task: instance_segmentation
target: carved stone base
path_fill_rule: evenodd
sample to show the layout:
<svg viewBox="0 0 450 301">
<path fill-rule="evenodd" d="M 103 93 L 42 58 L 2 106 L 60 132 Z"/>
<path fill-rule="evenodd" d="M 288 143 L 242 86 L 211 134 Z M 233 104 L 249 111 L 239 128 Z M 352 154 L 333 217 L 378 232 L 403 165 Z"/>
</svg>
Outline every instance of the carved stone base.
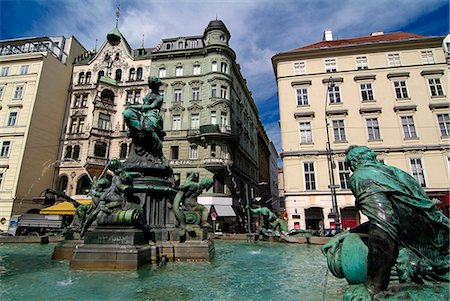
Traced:
<svg viewBox="0 0 450 301">
<path fill-rule="evenodd" d="M 159 254 L 161 258 L 165 258 L 169 261 L 210 261 L 215 255 L 215 249 L 213 241 L 209 240 L 204 240 L 202 241 L 187 241 L 183 243 L 175 242 L 164 242 L 158 245 Z"/>
<path fill-rule="evenodd" d="M 65 240 L 56 246 L 55 246 L 54 250 L 52 254 L 52 259 L 55 260 L 71 260 L 72 258 L 73 252 L 77 245 L 81 245 L 83 244 L 83 240 L 78 240 L 72 239 L 74 240 Z"/>
<path fill-rule="evenodd" d="M 74 250 L 72 259 L 70 265 L 70 269 L 91 270 L 99 271 L 104 270 L 136 270 L 141 266 L 145 264 L 151 263 L 151 253 L 152 249 L 143 231 L 130 227 L 124 227 L 104 226 L 102 227 L 97 227 L 91 232 L 87 232 L 83 245 L 77 246 Z"/>
<path fill-rule="evenodd" d="M 424 301 L 428 300 L 437 301 L 448 301 L 450 296 L 450 288 L 449 283 L 443 282 L 438 283 L 427 283 L 423 285 L 391 283 L 386 291 L 384 291 L 374 296 L 374 300 L 379 301 L 400 301 L 404 300 L 417 301 Z"/>
<path fill-rule="evenodd" d="M 184 238 L 179 234 L 181 234 L 179 229 L 175 229 L 172 233 L 172 241 L 180 242 L 189 241 L 202 241 L 207 239 L 207 231 L 206 231 L 199 226 L 197 225 L 190 225 L 189 227 L 191 231 L 186 231 L 186 234 Z"/>
</svg>

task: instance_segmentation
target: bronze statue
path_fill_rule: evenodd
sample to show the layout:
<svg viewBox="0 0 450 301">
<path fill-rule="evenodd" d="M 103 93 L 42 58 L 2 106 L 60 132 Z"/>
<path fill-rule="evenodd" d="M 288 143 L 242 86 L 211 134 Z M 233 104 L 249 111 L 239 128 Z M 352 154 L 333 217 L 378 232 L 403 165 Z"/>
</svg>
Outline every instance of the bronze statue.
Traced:
<svg viewBox="0 0 450 301">
<path fill-rule="evenodd" d="M 262 214 L 263 217 L 262 224 L 260 224 L 260 232 L 265 236 L 269 236 L 274 232 L 278 231 L 282 233 L 282 234 L 287 233 L 288 229 L 287 230 L 287 225 L 285 220 L 280 218 L 268 208 L 266 207 L 261 207 L 259 208 L 250 208 L 251 212 L 253 213 Z"/>
<path fill-rule="evenodd" d="M 179 225 L 181 236 L 185 235 L 186 230 L 191 233 L 189 228 L 186 227 L 188 213 L 191 218 L 190 224 L 199 224 L 204 229 L 211 227 L 207 221 L 208 215 L 208 211 L 206 207 L 197 202 L 197 197 L 205 190 L 210 189 L 213 185 L 213 179 L 209 178 L 203 178 L 199 183 L 199 175 L 197 172 L 193 172 L 188 176 L 183 184 L 178 187 L 179 191 L 174 199 L 173 206 L 174 213 Z"/>
<path fill-rule="evenodd" d="M 162 84 L 158 77 L 150 77 L 148 80 L 148 85 L 151 90 L 143 99 L 143 104 L 131 105 L 126 108 L 123 113 L 124 118 L 129 130 L 129 136 L 132 138 L 136 153 L 140 156 L 148 156 L 150 155 L 156 158 L 162 158 L 162 144 L 165 134 L 163 128 L 162 119 L 160 115 L 160 110 L 163 103 L 163 97 L 159 93 L 159 89 Z"/>
<path fill-rule="evenodd" d="M 346 159 L 353 173 L 350 178 L 349 185 L 356 199 L 356 205 L 368 218 L 370 222 L 350 231 L 357 233 L 365 232 L 368 236 L 367 241 L 367 275 L 359 278 L 366 279 L 364 283 L 349 288 L 344 296 L 344 300 L 371 300 L 374 295 L 387 288 L 390 280 L 391 270 L 397 260 L 397 267 L 399 271 L 400 281 L 409 281 L 423 284 L 423 280 L 444 281 L 449 281 L 449 269 L 450 265 L 449 248 L 449 236 L 450 224 L 449 220 L 435 205 L 428 197 L 415 178 L 400 169 L 383 164 L 376 159 L 376 154 L 367 147 L 363 146 L 350 146 L 346 153 Z M 345 232 L 338 235 L 321 248 L 327 257 L 330 270 L 333 272 L 330 262 L 340 265 L 336 260 L 343 255 L 338 253 L 339 249 L 349 236 L 351 232 Z"/>
</svg>

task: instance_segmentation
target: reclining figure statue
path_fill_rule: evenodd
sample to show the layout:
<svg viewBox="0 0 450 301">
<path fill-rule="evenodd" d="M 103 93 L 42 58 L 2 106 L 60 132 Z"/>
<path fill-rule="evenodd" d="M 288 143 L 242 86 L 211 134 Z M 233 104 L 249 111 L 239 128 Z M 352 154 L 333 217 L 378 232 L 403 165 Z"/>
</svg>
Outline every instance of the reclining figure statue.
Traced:
<svg viewBox="0 0 450 301">
<path fill-rule="evenodd" d="M 353 173 L 348 183 L 356 200 L 356 205 L 361 212 L 368 217 L 369 222 L 349 231 L 338 234 L 328 243 L 321 248 L 327 259 L 329 269 L 337 277 L 346 278 L 351 285 L 344 294 L 344 300 L 372 300 L 374 295 L 386 289 L 389 285 L 392 267 L 396 265 L 400 282 L 406 282 L 422 284 L 426 281 L 449 281 L 450 258 L 449 253 L 449 236 L 450 224 L 449 220 L 428 197 L 414 177 L 397 168 L 383 164 L 376 159 L 376 154 L 366 146 L 350 146 L 346 153 L 346 160 Z"/>
</svg>

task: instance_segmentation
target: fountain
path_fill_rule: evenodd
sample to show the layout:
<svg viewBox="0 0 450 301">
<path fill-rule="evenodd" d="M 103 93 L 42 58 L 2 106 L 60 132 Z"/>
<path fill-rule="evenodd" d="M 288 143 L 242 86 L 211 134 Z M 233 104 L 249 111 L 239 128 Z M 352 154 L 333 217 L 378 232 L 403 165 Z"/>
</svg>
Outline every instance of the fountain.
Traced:
<svg viewBox="0 0 450 301">
<path fill-rule="evenodd" d="M 105 178 L 94 179 L 90 193 L 94 201 L 88 208 L 81 206 L 77 208 L 77 214 L 80 220 L 80 235 L 84 239 L 82 244 L 65 244 L 74 247 L 70 262 L 70 269 L 93 270 L 134 270 L 145 264 L 169 260 L 208 260 L 214 256 L 214 244 L 207 238 L 206 231 L 205 208 L 196 202 L 196 197 L 212 186 L 212 179 L 200 179 L 195 172 L 181 187 L 172 187 L 172 170 L 162 152 L 162 144 L 165 134 L 162 128 L 162 120 L 160 116 L 160 109 L 164 98 L 159 94 L 160 78 L 150 77 L 148 83 L 150 91 L 143 99 L 143 105 L 129 105 L 123 113 L 132 141 L 128 158 L 124 163 L 114 159 L 108 163 L 107 167 L 114 175 L 110 184 Z M 59 257 L 54 255 L 54 259 L 63 259 Z"/>
</svg>

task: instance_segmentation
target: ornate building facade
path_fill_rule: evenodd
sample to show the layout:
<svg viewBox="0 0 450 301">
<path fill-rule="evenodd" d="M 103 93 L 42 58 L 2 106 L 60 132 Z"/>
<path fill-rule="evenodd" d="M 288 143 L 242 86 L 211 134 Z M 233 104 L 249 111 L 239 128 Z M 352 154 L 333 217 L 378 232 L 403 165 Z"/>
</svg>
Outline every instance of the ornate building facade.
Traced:
<svg viewBox="0 0 450 301">
<path fill-rule="evenodd" d="M 337 40 L 333 40 L 331 31 L 326 31 L 323 41 L 276 55 L 271 59 L 278 84 L 284 177 L 284 191 L 290 227 L 318 229 L 321 224 L 326 228 L 334 227 L 334 214 L 329 186 L 334 176 L 338 206 L 343 228 L 352 227 L 362 220 L 354 206 L 355 201 L 348 187 L 350 171 L 344 161 L 344 151 L 351 145 L 366 145 L 377 153 L 380 160 L 409 172 L 416 177 L 430 197 L 435 199 L 441 208 L 448 213 L 450 182 L 449 162 L 450 154 L 450 105 L 448 95 L 448 67 L 446 61 L 447 55 L 442 46 L 443 37 L 429 37 L 406 33 L 396 33 L 386 34 L 378 32 L 365 37 Z M 327 130 L 330 138 L 330 148 L 327 148 Z M 331 170 L 327 156 L 328 150 L 331 156 Z"/>
</svg>

